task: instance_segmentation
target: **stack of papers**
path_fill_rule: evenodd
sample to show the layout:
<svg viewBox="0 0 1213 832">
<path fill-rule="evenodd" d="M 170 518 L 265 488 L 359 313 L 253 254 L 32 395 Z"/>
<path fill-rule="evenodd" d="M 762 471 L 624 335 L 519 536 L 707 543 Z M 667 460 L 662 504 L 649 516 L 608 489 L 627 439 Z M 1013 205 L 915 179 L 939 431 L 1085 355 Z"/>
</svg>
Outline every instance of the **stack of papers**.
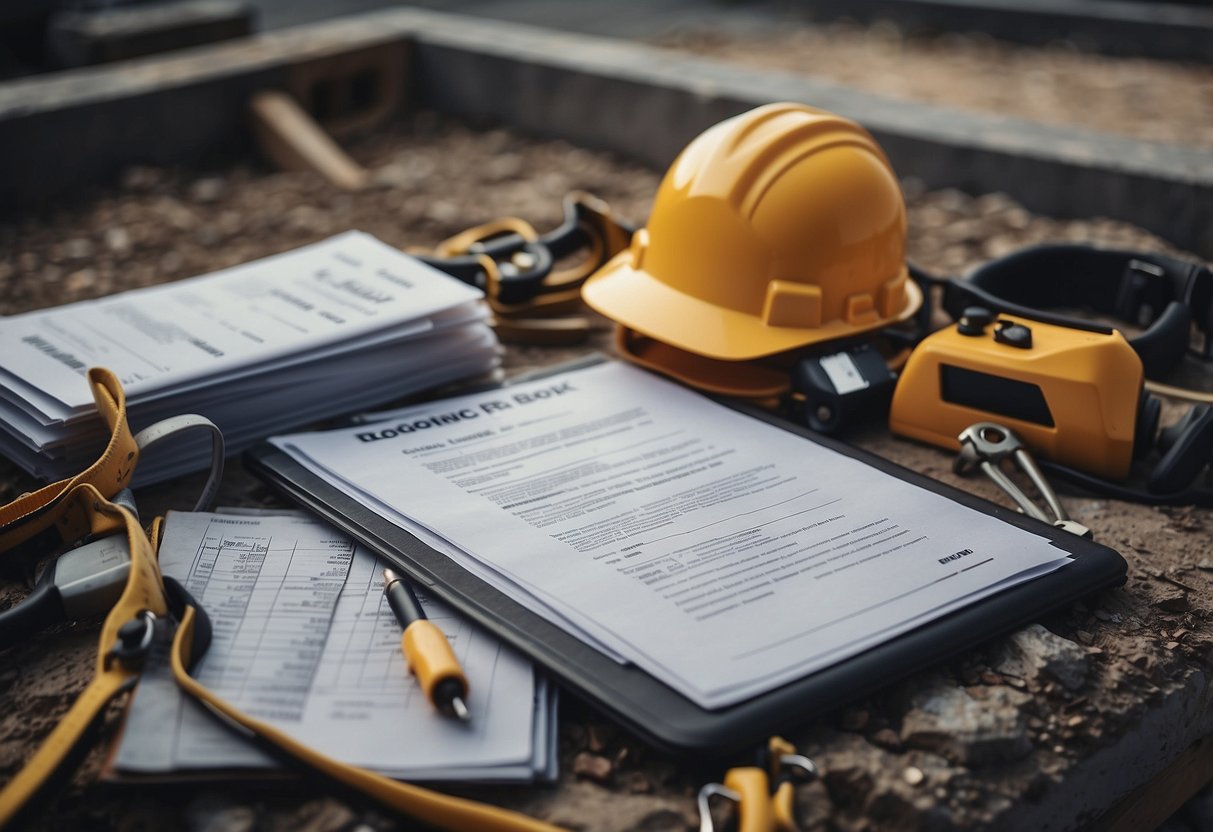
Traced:
<svg viewBox="0 0 1213 832">
<path fill-rule="evenodd" d="M 231 454 L 274 432 L 380 404 L 405 395 L 491 370 L 499 361 L 500 348 L 488 324 L 480 292 L 360 232 L 350 232 L 307 247 L 204 276 L 0 320 L 0 452 L 36 476 L 51 480 L 76 474 L 97 458 L 108 435 L 96 413 L 85 375 L 88 368 L 101 365 L 116 373 L 126 389 L 129 421 L 136 431 L 161 419 L 189 412 L 205 415 L 221 428 Z M 198 434 L 156 451 L 138 465 L 135 483 L 146 484 L 210 465 L 210 437 Z"/>
<path fill-rule="evenodd" d="M 607 363 L 385 415 L 391 418 L 347 429 L 274 438 L 271 442 L 336 488 L 407 531 L 502 592 L 620 662 L 633 663 L 705 709 L 727 707 L 860 653 L 939 616 L 1066 565 L 1070 557 L 1046 539 L 901 479 L 871 465 L 725 407 L 629 365 Z"/>
<path fill-rule="evenodd" d="M 215 631 L 212 645 L 192 675 L 220 696 L 327 755 L 398 778 L 413 780 L 519 782 L 554 779 L 556 774 L 555 689 L 526 660 L 437 601 L 418 593 L 424 609 L 449 638 L 469 681 L 468 724 L 439 715 L 409 673 L 401 649 L 401 628 L 383 597 L 382 562 L 335 529 L 304 515 L 169 513 L 159 555 L 163 572 L 180 580 L 208 613 Z M 169 671 L 165 644 L 149 662 L 130 707 L 122 739 L 109 768 L 118 776 L 211 775 L 274 767 L 276 762 L 210 717 L 179 690 Z"/>
</svg>

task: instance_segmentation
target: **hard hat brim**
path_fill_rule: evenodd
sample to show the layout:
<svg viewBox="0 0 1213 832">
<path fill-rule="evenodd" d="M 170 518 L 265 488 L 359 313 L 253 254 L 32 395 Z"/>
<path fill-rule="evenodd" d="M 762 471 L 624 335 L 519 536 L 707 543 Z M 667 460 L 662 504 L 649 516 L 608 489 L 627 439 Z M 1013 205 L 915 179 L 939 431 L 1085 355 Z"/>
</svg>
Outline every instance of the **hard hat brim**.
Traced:
<svg viewBox="0 0 1213 832">
<path fill-rule="evenodd" d="M 905 303 L 895 316 L 859 326 L 841 321 L 831 321 L 820 327 L 808 328 L 771 326 L 757 316 L 715 305 L 678 291 L 641 270 L 631 267 L 631 252 L 621 252 L 586 281 L 581 296 L 590 307 L 614 321 L 657 340 L 690 352 L 722 360 L 748 360 L 874 330 L 910 318 L 920 307 L 923 300 L 921 289 L 908 277 L 904 264 L 901 271 L 905 279 Z"/>
</svg>

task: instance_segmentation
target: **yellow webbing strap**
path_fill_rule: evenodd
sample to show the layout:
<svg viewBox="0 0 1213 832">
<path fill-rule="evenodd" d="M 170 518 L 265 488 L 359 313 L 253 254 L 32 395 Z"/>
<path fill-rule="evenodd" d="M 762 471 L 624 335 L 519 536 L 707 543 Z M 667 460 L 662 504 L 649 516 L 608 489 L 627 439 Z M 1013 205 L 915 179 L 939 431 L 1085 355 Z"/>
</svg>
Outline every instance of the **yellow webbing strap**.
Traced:
<svg viewBox="0 0 1213 832">
<path fill-rule="evenodd" d="M 799 832 L 795 817 L 794 805 L 795 797 L 795 787 L 792 782 L 787 781 L 780 784 L 770 799 L 773 816 L 774 828 L 779 832 Z"/>
<path fill-rule="evenodd" d="M 127 485 L 133 472 L 138 455 L 138 450 L 125 419 L 125 398 L 120 383 L 112 373 L 103 369 L 89 370 L 88 378 L 99 413 L 111 433 L 111 438 L 101 457 L 89 468 L 75 477 L 57 482 L 25 495 L 0 508 L 0 552 L 5 552 L 56 525 L 61 543 L 72 543 L 89 533 L 89 520 L 85 506 L 72 501 L 67 497 L 77 485 L 90 483 L 107 499 Z"/>
<path fill-rule="evenodd" d="M 558 828 L 518 813 L 469 800 L 443 794 L 391 779 L 373 772 L 341 763 L 296 741 L 287 734 L 266 723 L 242 713 L 193 679 L 186 671 L 194 621 L 194 608 L 188 607 L 175 635 L 171 659 L 174 678 L 184 691 L 226 719 L 276 746 L 309 767 L 372 798 L 379 803 L 410 817 L 442 829 L 459 830 L 483 830 L 487 832 L 555 832 Z"/>
<path fill-rule="evenodd" d="M 0 828 L 6 827 L 58 769 L 108 703 L 137 680 L 141 663 L 124 661 L 111 653 L 123 625 L 150 612 L 163 619 L 169 615 L 168 604 L 152 541 L 159 540 L 162 525 L 157 518 L 148 537 L 134 516 L 108 499 L 129 481 L 139 452 L 126 423 L 124 395 L 118 380 L 107 370 L 93 369 L 88 372 L 98 410 L 112 430 L 112 437 L 100 460 L 79 476 L 46 487 L 0 508 L 0 554 L 57 524 L 64 542 L 74 542 L 88 534 L 102 535 L 126 529 L 131 559 L 126 588 L 104 621 L 99 641 L 95 677 L 17 775 L 0 790 Z M 240 712 L 188 676 L 189 648 L 193 638 L 195 609 L 188 606 L 174 638 L 172 664 L 175 679 L 187 693 L 231 721 L 283 750 L 298 761 L 406 815 L 438 827 L 454 830 L 478 829 L 493 832 L 548 832 L 557 828 L 518 813 L 406 784 L 326 757 L 271 726 Z"/>
<path fill-rule="evenodd" d="M 115 696 L 129 687 L 137 678 L 139 669 L 111 656 L 110 649 L 118 640 L 118 629 L 147 609 L 161 616 L 167 612 L 156 563 L 149 544 L 136 519 L 124 509 L 110 502 L 92 485 L 85 483 L 74 487 L 69 499 L 77 500 L 94 520 L 92 527 L 96 533 L 103 534 L 125 523 L 132 557 L 127 584 L 122 595 L 105 619 L 99 641 L 97 663 L 94 677 L 69 710 L 25 765 L 0 793 L 0 828 L 4 827 L 56 771 L 100 713 Z"/>
<path fill-rule="evenodd" d="M 137 447 L 126 424 L 123 392 L 116 378 L 106 370 L 93 369 L 88 374 L 99 413 L 112 430 L 112 437 L 100 460 L 79 476 L 46 487 L 0 508 L 0 551 L 6 551 L 55 524 L 65 542 L 72 542 L 88 534 L 101 535 L 125 528 L 131 553 L 131 565 L 124 591 L 106 618 L 101 632 L 94 678 L 28 762 L 0 792 L 0 827 L 5 827 L 59 767 L 109 701 L 133 682 L 139 670 L 111 657 L 110 648 L 116 643 L 119 629 L 145 609 L 162 616 L 167 610 L 158 568 L 150 544 L 132 514 L 107 499 L 128 482 L 137 457 Z"/>
</svg>

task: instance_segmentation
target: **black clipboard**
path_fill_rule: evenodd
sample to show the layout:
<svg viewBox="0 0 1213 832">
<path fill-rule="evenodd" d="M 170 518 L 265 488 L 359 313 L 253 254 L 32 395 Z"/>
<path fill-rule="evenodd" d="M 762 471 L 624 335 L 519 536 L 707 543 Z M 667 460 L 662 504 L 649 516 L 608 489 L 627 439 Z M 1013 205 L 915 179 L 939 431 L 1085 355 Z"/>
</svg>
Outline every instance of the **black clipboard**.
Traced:
<svg viewBox="0 0 1213 832">
<path fill-rule="evenodd" d="M 898 679 L 1069 604 L 1100 589 L 1125 583 L 1128 565 L 1115 550 L 1052 527 L 909 470 L 876 455 L 808 430 L 762 410 L 720 399 L 722 404 L 863 462 L 896 477 L 1044 537 L 1074 558 L 1071 564 L 932 621 L 855 656 L 737 704 L 707 711 L 636 666 L 622 665 L 524 607 L 322 479 L 272 445 L 265 442 L 245 452 L 245 466 L 277 490 L 372 548 L 430 591 L 538 663 L 561 684 L 655 746 L 676 754 L 723 754 L 764 742 L 770 736 L 861 698 Z M 554 367 L 524 380 L 585 367 L 604 359 L 600 357 Z"/>
</svg>

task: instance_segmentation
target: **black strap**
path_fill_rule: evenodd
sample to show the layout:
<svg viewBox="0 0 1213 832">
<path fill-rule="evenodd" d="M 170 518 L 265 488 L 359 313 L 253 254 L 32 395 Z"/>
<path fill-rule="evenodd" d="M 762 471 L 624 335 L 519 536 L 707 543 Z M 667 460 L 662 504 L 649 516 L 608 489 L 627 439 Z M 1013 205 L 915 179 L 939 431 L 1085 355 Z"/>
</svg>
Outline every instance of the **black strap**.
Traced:
<svg viewBox="0 0 1213 832">
<path fill-rule="evenodd" d="M 1213 507 L 1213 487 L 1195 482 L 1177 490 L 1168 492 L 1159 492 L 1129 484 L 1117 483 L 1043 459 L 1037 459 L 1042 470 L 1056 481 L 1065 482 L 1084 491 L 1121 500 L 1151 505 L 1192 505 L 1202 507 Z"/>
<path fill-rule="evenodd" d="M 547 286 L 544 282 L 558 261 L 592 244 L 596 237 L 604 237 L 603 224 L 610 222 L 630 237 L 634 230 L 630 225 L 612 218 L 599 216 L 595 221 L 590 218 L 590 210 L 582 200 L 569 196 L 563 202 L 564 218 L 559 226 L 539 236 L 537 240 L 529 242 L 517 233 L 510 233 L 478 242 L 474 253 L 444 257 L 429 255 L 414 255 L 421 261 L 464 282 L 482 289 L 487 289 L 488 279 L 484 265 L 477 255 L 486 255 L 497 263 L 508 262 L 514 254 L 523 253 L 530 255 L 528 266 L 501 269 L 495 301 L 508 305 L 528 302 L 547 292 L 568 288 Z"/>
<path fill-rule="evenodd" d="M 1105 332 L 1108 328 L 1056 311 L 1060 309 L 1085 309 L 1148 329 L 1129 341 L 1142 359 L 1146 377 L 1158 378 L 1174 367 L 1188 350 L 1190 323 L 1204 335 L 1203 358 L 1213 358 L 1213 273 L 1203 265 L 1160 254 L 1098 249 L 1086 245 L 1058 244 L 1026 248 L 976 268 L 962 281 L 951 281 L 945 286 L 943 306 L 953 318 L 959 318 L 967 306 L 980 305 L 996 311 L 1077 328 Z"/>
<path fill-rule="evenodd" d="M 195 611 L 195 621 L 190 652 L 190 665 L 186 670 L 190 670 L 200 661 L 211 645 L 213 633 L 211 622 L 205 610 L 185 587 L 172 576 L 162 575 L 167 602 L 174 617 L 179 621 L 183 616 L 186 608 L 192 606 Z"/>
</svg>

